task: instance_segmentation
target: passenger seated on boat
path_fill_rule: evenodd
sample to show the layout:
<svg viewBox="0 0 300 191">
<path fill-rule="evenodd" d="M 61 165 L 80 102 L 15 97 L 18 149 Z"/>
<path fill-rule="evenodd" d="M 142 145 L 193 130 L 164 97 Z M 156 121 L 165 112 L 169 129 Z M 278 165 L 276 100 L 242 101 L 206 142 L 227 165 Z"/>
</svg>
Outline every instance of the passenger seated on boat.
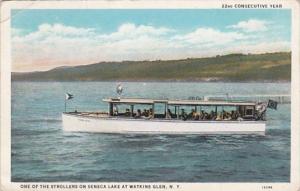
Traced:
<svg viewBox="0 0 300 191">
<path fill-rule="evenodd" d="M 228 113 L 224 110 L 222 110 L 221 115 L 223 121 L 226 117 L 226 113 Z"/>
<path fill-rule="evenodd" d="M 194 109 L 192 109 L 190 113 L 188 115 L 188 119 L 193 119 L 195 114 L 196 113 Z"/>
<path fill-rule="evenodd" d="M 220 121 L 218 120 L 222 120 L 222 116 L 221 113 L 219 113 L 216 118 L 215 120 Z"/>
<path fill-rule="evenodd" d="M 148 114 L 148 118 L 153 118 L 154 116 L 153 115 L 153 111 L 151 107 L 148 111 L 147 109 Z"/>
<path fill-rule="evenodd" d="M 142 116 L 147 117 L 148 117 L 149 113 L 149 110 L 148 112 L 145 108 L 142 113 Z"/>
<path fill-rule="evenodd" d="M 209 119 L 211 120 L 215 120 L 217 116 L 216 115 L 214 111 L 211 111 L 209 115 Z"/>
<path fill-rule="evenodd" d="M 238 115 L 237 120 L 239 121 L 243 121 L 244 120 L 239 112 L 236 114 Z"/>
<path fill-rule="evenodd" d="M 180 116 L 182 116 L 185 112 L 185 110 L 183 109 L 181 109 L 181 113 Z"/>
<path fill-rule="evenodd" d="M 199 120 L 200 114 L 196 112 L 195 111 L 192 117 L 193 120 Z"/>
<path fill-rule="evenodd" d="M 141 118 L 142 114 L 140 109 L 138 109 L 136 114 L 135 117 L 136 118 Z"/>
<path fill-rule="evenodd" d="M 227 111 L 224 116 L 224 120 L 231 120 L 231 117 L 229 113 Z"/>
<path fill-rule="evenodd" d="M 148 118 L 154 118 L 154 116 L 152 112 L 151 114 L 149 114 Z"/>
<path fill-rule="evenodd" d="M 141 118 L 147 119 L 148 117 L 149 119 L 149 111 L 145 109 L 142 113 Z"/>
<path fill-rule="evenodd" d="M 132 116 L 131 115 L 131 113 L 129 109 L 127 108 L 125 112 L 125 116 L 128 117 Z"/>
<path fill-rule="evenodd" d="M 227 120 L 232 120 L 232 117 L 230 112 L 227 112 L 226 119 Z"/>
<path fill-rule="evenodd" d="M 217 112 L 214 112 L 214 120 L 216 120 L 217 116 Z"/>
<path fill-rule="evenodd" d="M 213 117 L 211 113 L 211 112 L 207 114 L 207 120 L 211 120 L 212 116 Z"/>
<path fill-rule="evenodd" d="M 149 111 L 149 115 L 153 116 L 151 115 L 153 115 L 153 111 L 151 107 L 150 109 Z"/>
<path fill-rule="evenodd" d="M 180 118 L 185 121 L 186 119 L 187 121 L 188 116 L 183 108 L 182 110 L 181 108 L 181 113 Z"/>
<path fill-rule="evenodd" d="M 199 118 L 199 120 L 204 120 L 205 116 L 204 110 L 201 110 Z"/>
<path fill-rule="evenodd" d="M 172 113 L 170 109 L 168 109 L 166 115 L 166 119 L 171 119 L 173 114 Z"/>
<path fill-rule="evenodd" d="M 237 111 L 233 111 L 232 109 L 231 114 L 231 119 L 233 120 L 237 120 L 238 116 L 238 112 Z"/>
<path fill-rule="evenodd" d="M 153 114 L 152 109 L 148 110 L 146 112 L 147 115 L 146 116 L 142 116 L 142 118 L 146 119 L 150 119 L 153 118 Z"/>
<path fill-rule="evenodd" d="M 115 107 L 114 106 L 113 112 L 113 116 L 118 116 L 118 109 Z"/>
<path fill-rule="evenodd" d="M 238 121 L 242 121 L 245 120 L 241 117 L 238 117 L 237 119 Z"/>
<path fill-rule="evenodd" d="M 202 120 L 208 120 L 209 118 L 209 114 L 206 112 L 204 112 L 204 115 Z"/>
</svg>

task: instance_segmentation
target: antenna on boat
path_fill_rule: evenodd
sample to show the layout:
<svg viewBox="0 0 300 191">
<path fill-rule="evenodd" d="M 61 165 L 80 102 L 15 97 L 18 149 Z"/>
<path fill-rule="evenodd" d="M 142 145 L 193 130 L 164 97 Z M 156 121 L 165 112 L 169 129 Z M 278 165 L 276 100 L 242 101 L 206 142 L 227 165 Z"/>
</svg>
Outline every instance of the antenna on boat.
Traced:
<svg viewBox="0 0 300 191">
<path fill-rule="evenodd" d="M 121 84 L 119 83 L 116 88 L 116 91 L 119 96 L 119 100 L 120 98 L 120 97 L 123 91 L 123 88 Z"/>
</svg>

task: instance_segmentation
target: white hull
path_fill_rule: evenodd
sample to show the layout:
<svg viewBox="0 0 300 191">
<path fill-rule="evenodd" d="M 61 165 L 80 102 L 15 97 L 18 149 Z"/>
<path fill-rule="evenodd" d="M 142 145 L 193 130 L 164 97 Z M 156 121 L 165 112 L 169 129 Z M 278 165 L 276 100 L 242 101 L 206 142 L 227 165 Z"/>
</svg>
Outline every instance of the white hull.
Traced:
<svg viewBox="0 0 300 191">
<path fill-rule="evenodd" d="M 132 134 L 252 134 L 265 135 L 265 121 L 187 121 L 177 120 L 139 119 L 108 118 L 98 118 L 81 116 L 64 113 L 62 114 L 63 128 L 64 131 L 73 132 L 90 132 L 109 133 Z"/>
</svg>

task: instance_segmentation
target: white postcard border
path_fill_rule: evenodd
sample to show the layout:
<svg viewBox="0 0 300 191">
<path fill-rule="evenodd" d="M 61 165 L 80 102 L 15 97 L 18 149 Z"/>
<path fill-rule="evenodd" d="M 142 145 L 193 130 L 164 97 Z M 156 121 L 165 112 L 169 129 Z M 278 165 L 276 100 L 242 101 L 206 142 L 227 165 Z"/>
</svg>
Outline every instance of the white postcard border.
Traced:
<svg viewBox="0 0 300 191">
<path fill-rule="evenodd" d="M 152 0 L 150 1 L 59 1 L 9 1 L 2 3 L 1 8 L 1 100 L 1 180 L 1 190 L 38 190 L 35 188 L 21 188 L 21 185 L 78 185 L 109 185 L 113 184 L 128 185 L 136 184 L 147 185 L 157 185 L 161 184 L 179 186 L 180 188 L 171 190 L 234 190 L 265 190 L 263 186 L 272 186 L 272 190 L 299 190 L 300 171 L 299 164 L 300 160 L 299 153 L 300 142 L 299 138 L 300 132 L 300 111 L 300 75 L 299 48 L 300 42 L 298 33 L 300 35 L 299 24 L 300 19 L 299 10 L 299 4 L 296 0 L 278 1 L 269 0 L 249 1 L 245 0 L 233 1 L 207 1 L 197 1 L 193 0 L 183 1 Z M 111 183 L 107 182 L 95 183 L 74 183 L 60 182 L 52 183 L 42 182 L 34 183 L 20 182 L 16 183 L 11 181 L 11 74 L 11 57 L 10 26 L 10 10 L 13 9 L 101 9 L 126 9 L 130 8 L 135 9 L 143 8 L 158 9 L 184 9 L 195 9 L 199 8 L 204 9 L 210 9 L 212 8 L 221 9 L 222 3 L 231 4 L 241 3 L 242 4 L 264 4 L 262 3 L 273 4 L 280 3 L 287 9 L 292 9 L 292 38 L 291 42 L 292 58 L 292 71 L 291 94 L 291 100 L 293 104 L 291 106 L 291 183 L 162 183 L 147 183 L 133 182 Z M 80 189 L 83 190 L 114 190 L 112 189 Z M 148 189 L 130 189 L 133 190 L 150 190 Z M 67 188 L 61 190 L 72 190 Z M 37 189 L 40 190 L 49 190 L 47 189 Z"/>
</svg>

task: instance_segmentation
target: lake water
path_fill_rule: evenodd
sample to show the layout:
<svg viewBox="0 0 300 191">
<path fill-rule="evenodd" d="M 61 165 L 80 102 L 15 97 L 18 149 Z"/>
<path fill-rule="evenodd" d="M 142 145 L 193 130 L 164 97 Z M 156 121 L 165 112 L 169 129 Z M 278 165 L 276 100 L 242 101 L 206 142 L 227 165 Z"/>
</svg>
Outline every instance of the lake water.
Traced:
<svg viewBox="0 0 300 191">
<path fill-rule="evenodd" d="M 266 136 L 220 136 L 178 135 L 127 135 L 84 133 L 67 133 L 62 131 L 61 113 L 64 109 L 65 92 L 73 93 L 74 99 L 68 101 L 68 109 L 87 110 L 92 111 L 106 110 L 107 106 L 101 102 L 102 98 L 116 96 L 115 90 L 116 82 L 12 82 L 12 88 L 12 172 L 12 181 L 19 182 L 43 181 L 94 182 L 110 182 L 114 181 L 131 182 L 290 182 L 290 104 L 280 104 L 277 111 L 269 109 Z M 272 83 L 154 83 L 123 82 L 124 89 L 123 97 L 174 98 L 186 99 L 192 97 L 208 95 L 241 94 L 249 95 L 260 94 L 290 94 L 290 83 Z"/>
</svg>

